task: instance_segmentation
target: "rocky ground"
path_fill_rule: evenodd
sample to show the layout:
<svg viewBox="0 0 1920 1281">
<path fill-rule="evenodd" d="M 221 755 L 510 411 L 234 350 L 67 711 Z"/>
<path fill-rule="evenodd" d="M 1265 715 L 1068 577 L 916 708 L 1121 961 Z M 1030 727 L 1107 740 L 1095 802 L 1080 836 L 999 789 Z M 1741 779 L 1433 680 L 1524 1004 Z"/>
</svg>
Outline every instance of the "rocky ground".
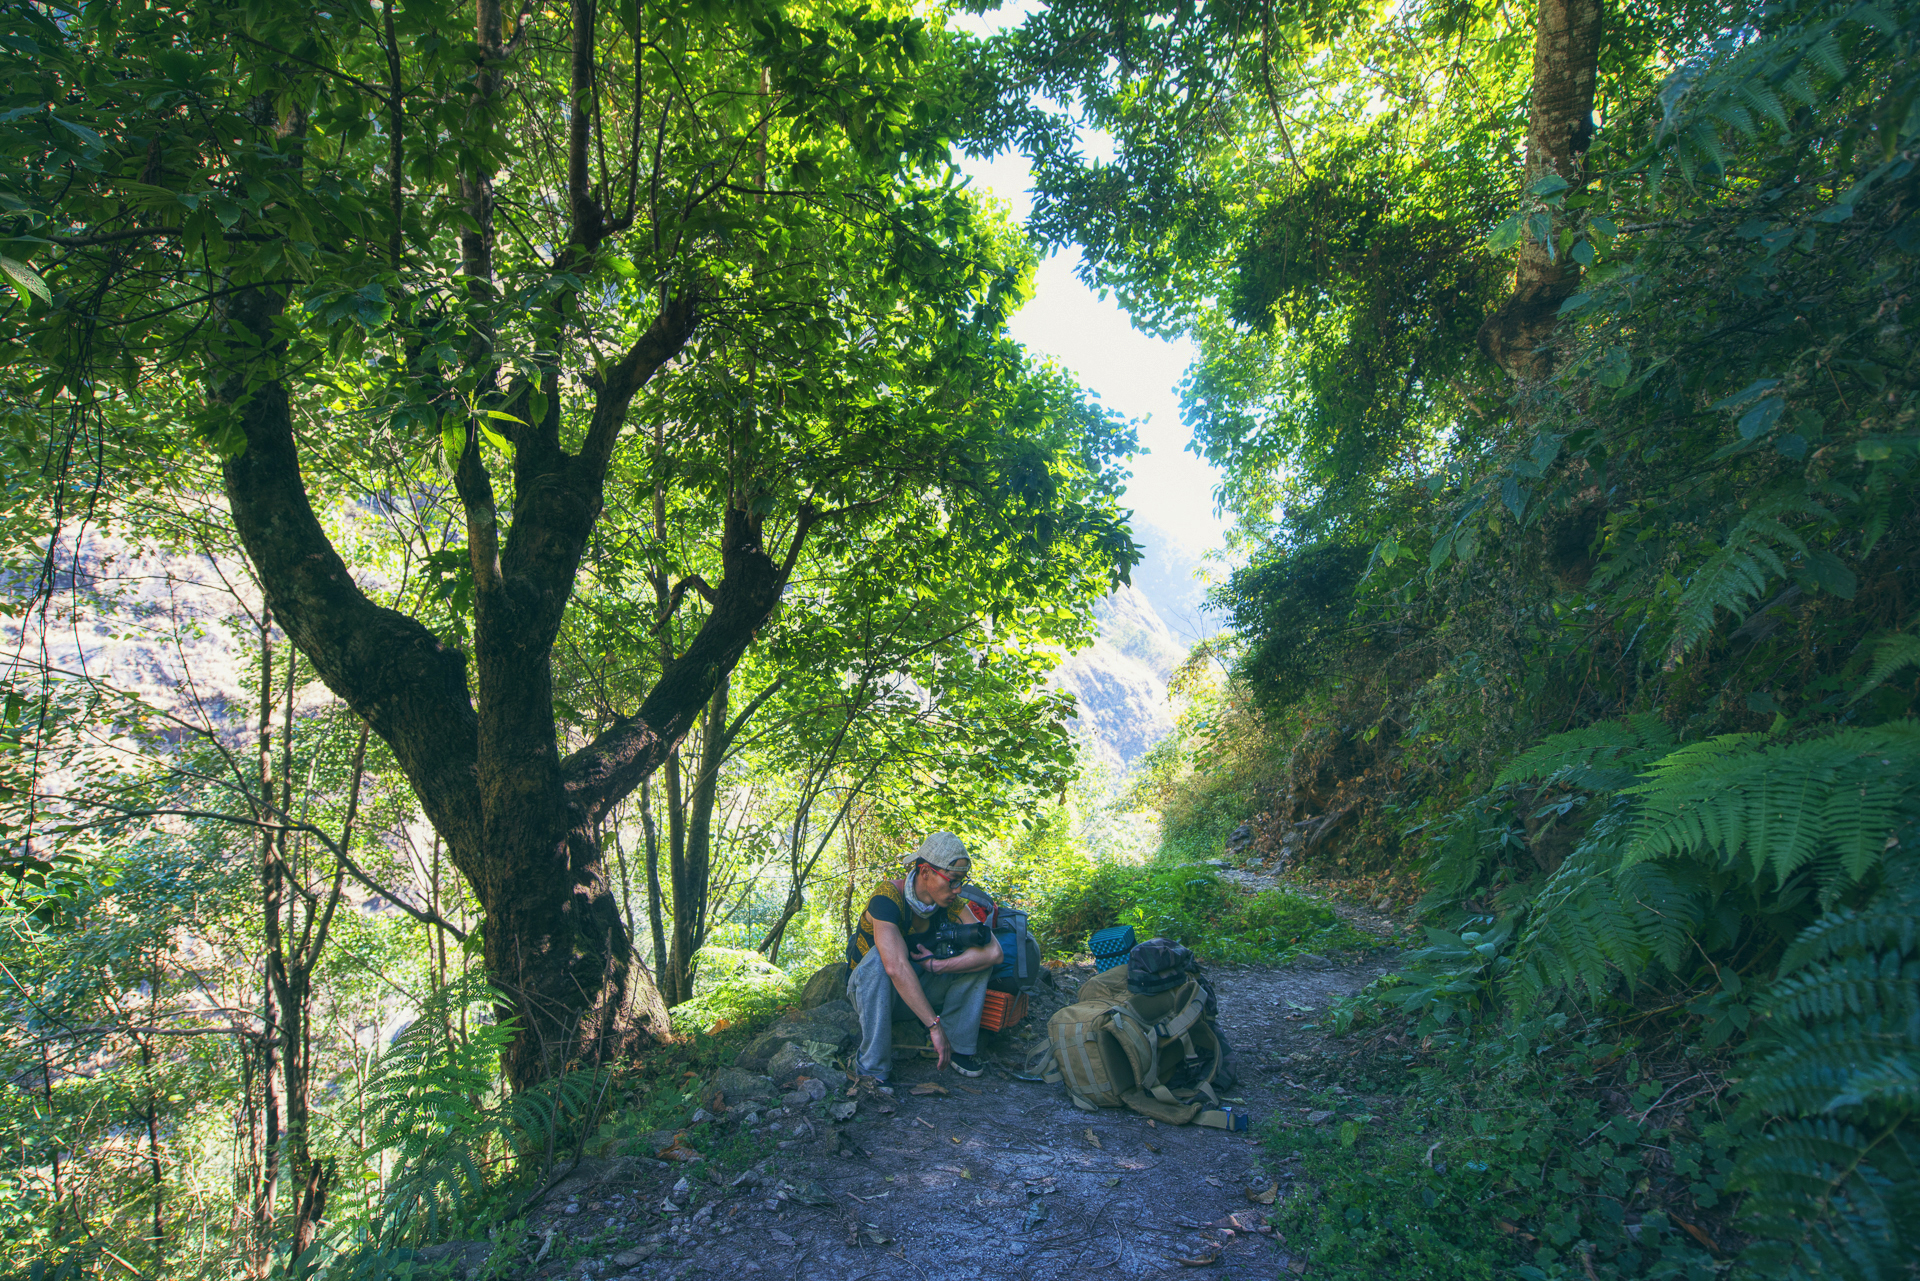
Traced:
<svg viewBox="0 0 1920 1281">
<path fill-rule="evenodd" d="M 428 1255 L 464 1276 L 649 1281 L 695 1275 L 858 1281 L 862 1278 L 1077 1278 L 1109 1273 L 1132 1278 L 1170 1276 L 1207 1266 L 1214 1277 L 1272 1278 L 1281 1268 L 1304 1269 L 1264 1221 L 1271 1199 L 1295 1192 L 1291 1162 L 1273 1162 L 1250 1134 L 1158 1125 L 1124 1109 L 1076 1111 L 1060 1086 L 1019 1079 L 1026 1055 L 1044 1036 L 1045 1020 L 1093 971 L 1083 967 L 1055 971 L 1024 1023 L 982 1045 L 994 1066 L 973 1081 L 902 1051 L 888 1093 L 861 1087 L 815 1062 L 846 1045 L 851 1010 L 836 1001 L 790 1015 L 742 1058 L 749 1070 L 721 1074 L 693 1125 L 753 1133 L 767 1154 L 747 1169 L 717 1169 L 669 1131 L 644 1137 L 640 1153 L 586 1162 L 552 1190 L 520 1241 L 439 1246 Z M 1392 963 L 1385 954 L 1344 965 L 1313 958 L 1285 967 L 1215 968 L 1222 1024 L 1240 1080 L 1227 1096 L 1255 1119 L 1311 1126 L 1327 1116 L 1303 1078 L 1329 1079 L 1331 1051 L 1311 1022 L 1331 1002 L 1360 988 Z"/>
</svg>

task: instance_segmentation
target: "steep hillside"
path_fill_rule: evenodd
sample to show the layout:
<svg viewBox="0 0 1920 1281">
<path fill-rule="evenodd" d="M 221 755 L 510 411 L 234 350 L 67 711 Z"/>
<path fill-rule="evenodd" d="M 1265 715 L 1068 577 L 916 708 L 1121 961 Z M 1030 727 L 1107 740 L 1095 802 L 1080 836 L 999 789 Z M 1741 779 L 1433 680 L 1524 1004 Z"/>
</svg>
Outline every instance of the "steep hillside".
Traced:
<svg viewBox="0 0 1920 1281">
<path fill-rule="evenodd" d="M 1078 725 L 1105 765 L 1124 772 L 1173 727 L 1166 683 L 1186 651 L 1148 597 L 1136 587 L 1128 586 L 1106 598 L 1096 610 L 1102 626 L 1098 642 L 1070 657 L 1055 671 L 1054 684 L 1074 694 L 1081 708 Z"/>
</svg>

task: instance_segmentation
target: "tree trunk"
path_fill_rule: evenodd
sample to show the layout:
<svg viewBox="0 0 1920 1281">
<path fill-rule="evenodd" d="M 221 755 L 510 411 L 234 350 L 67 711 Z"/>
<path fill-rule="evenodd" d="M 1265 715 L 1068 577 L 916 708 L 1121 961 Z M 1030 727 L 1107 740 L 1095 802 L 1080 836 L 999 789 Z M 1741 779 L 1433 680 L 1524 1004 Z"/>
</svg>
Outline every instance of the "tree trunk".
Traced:
<svg viewBox="0 0 1920 1281">
<path fill-rule="evenodd" d="M 1558 175 L 1575 191 L 1585 182 L 1585 157 L 1593 136 L 1593 110 L 1604 13 L 1602 0 L 1540 0 L 1536 34 L 1525 177 L 1527 189 L 1547 175 Z M 1547 349 L 1561 304 L 1577 290 L 1581 268 L 1559 252 L 1550 231 L 1544 243 L 1533 235 L 1523 237 L 1517 261 L 1514 292 L 1489 316 L 1478 334 L 1485 354 L 1517 378 L 1538 379 L 1552 372 L 1552 355 Z"/>
<path fill-rule="evenodd" d="M 275 1053 L 279 1027 L 271 960 L 264 962 L 261 978 L 261 1030 L 257 1043 L 261 1106 L 259 1134 L 259 1174 L 253 1189 L 249 1260 L 254 1277 L 266 1276 L 272 1243 L 279 1168 L 280 1136 Z M 272 611 L 269 607 L 262 610 L 260 629 L 260 702 L 256 752 L 256 780 L 263 809 L 272 801 L 274 782 L 272 759 L 273 675 L 274 645 Z M 260 866 L 263 929 L 270 939 L 278 933 L 279 891 L 275 875 L 275 833 L 269 825 L 261 827 Z"/>
<path fill-rule="evenodd" d="M 669 755 L 665 766 L 664 793 L 667 823 L 667 886 L 672 887 L 674 899 L 678 898 L 681 873 L 685 863 L 686 805 L 682 768 L 682 753 L 677 750 Z M 662 998 L 669 1007 L 682 1003 L 692 995 L 680 991 L 672 923 L 668 922 L 664 936 L 666 941 L 660 976 Z M 663 898 L 662 909 L 677 912 L 677 908 L 669 909 Z"/>
<path fill-rule="evenodd" d="M 705 943 L 711 856 L 711 822 L 717 798 L 719 767 L 725 755 L 729 681 L 723 676 L 709 700 L 702 724 L 698 756 L 698 769 L 686 808 L 683 843 L 676 838 L 670 871 L 673 890 L 673 915 L 669 969 L 674 996 L 668 999 L 672 1005 L 692 999 L 696 953 Z"/>
<path fill-rule="evenodd" d="M 651 807 L 651 780 L 644 780 L 640 787 L 640 808 L 645 844 L 646 868 L 650 926 L 656 976 L 664 983 L 667 970 L 667 956 L 662 911 L 662 888 L 659 871 L 659 838 Z M 670 757 L 667 769 L 671 770 L 676 767 Z"/>
<path fill-rule="evenodd" d="M 741 495 L 727 495 L 720 541 L 721 581 L 699 585 L 708 613 L 679 656 L 664 652 L 661 674 L 636 710 L 563 759 L 553 706 L 551 656 L 592 530 L 604 509 L 604 481 L 634 397 L 692 338 L 699 314 L 693 290 L 661 288 L 656 316 L 630 346 L 599 364 L 590 385 L 592 408 L 576 453 L 563 448 L 558 366 L 502 388 L 493 342 L 493 211 L 492 176 L 476 158 L 460 185 L 473 224 L 461 236 L 461 278 L 472 339 L 465 358 L 485 408 L 509 414 L 513 507 L 503 514 L 472 422 L 454 467 L 474 582 L 472 689 L 467 658 L 412 618 L 367 599 L 315 516 L 298 460 L 282 318 L 285 295 L 241 282 L 217 304 L 209 358 L 228 362 L 209 394 L 222 434 L 242 447 L 222 461 L 223 484 L 238 536 L 258 575 L 269 611 L 325 683 L 386 742 L 481 907 L 485 966 L 516 1032 L 503 1064 L 510 1084 L 522 1089 L 576 1061 L 599 1061 L 636 1043 L 643 1027 L 665 1034 L 664 1008 L 622 918 L 596 835 L 608 813 L 676 750 L 776 605 L 820 510 L 802 503 L 783 556 L 771 555 L 764 539 L 767 516 Z M 595 252 L 606 235 L 583 162 L 593 121 L 576 108 L 570 123 L 568 260 Z M 482 0 L 477 7 L 474 119 L 486 119 L 487 99 L 504 91 L 500 4 Z M 575 106 L 591 100 L 593 5 L 576 6 L 571 63 Z M 304 118 L 261 131 L 295 181 L 302 166 Z M 534 320 L 558 344 L 571 305 L 561 298 Z M 669 590 L 659 623 L 664 625 L 693 582 Z M 690 895 L 704 912 L 704 888 L 690 877 Z"/>
</svg>

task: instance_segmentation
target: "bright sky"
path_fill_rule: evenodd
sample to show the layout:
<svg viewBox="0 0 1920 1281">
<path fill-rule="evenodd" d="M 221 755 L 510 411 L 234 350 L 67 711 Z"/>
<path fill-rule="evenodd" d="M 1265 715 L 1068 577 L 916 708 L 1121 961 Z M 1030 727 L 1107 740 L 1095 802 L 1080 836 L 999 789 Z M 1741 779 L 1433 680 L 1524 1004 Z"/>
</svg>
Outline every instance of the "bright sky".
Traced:
<svg viewBox="0 0 1920 1281">
<path fill-rule="evenodd" d="M 1011 319 L 1010 334 L 1033 352 L 1055 359 L 1111 407 L 1135 422 L 1147 456 L 1136 458 L 1127 497 L 1143 521 L 1158 526 L 1194 555 L 1219 547 L 1226 524 L 1214 515 L 1212 493 L 1219 477 L 1215 469 L 1185 448 L 1190 438 L 1180 423 L 1176 386 L 1194 354 L 1191 342 L 1168 342 L 1137 331 L 1114 299 L 1102 299 L 1073 275 L 1077 249 L 1049 257 L 1038 270 L 1035 298 Z M 1023 222 L 1031 210 L 1031 174 L 1025 159 L 1016 153 L 1003 153 L 989 162 L 961 161 L 974 186 L 1001 198 Z M 978 18 L 955 14 L 954 25 L 981 33 L 1021 17 L 1024 6 L 1017 3 Z"/>
</svg>

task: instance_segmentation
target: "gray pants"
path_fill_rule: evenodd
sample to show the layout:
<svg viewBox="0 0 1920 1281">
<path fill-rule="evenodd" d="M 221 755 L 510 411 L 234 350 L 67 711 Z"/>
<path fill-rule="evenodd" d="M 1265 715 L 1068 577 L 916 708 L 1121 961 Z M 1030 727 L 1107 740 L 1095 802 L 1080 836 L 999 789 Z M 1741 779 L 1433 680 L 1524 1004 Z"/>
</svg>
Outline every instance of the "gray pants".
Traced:
<svg viewBox="0 0 1920 1281">
<path fill-rule="evenodd" d="M 858 1060 L 858 1072 L 884 1081 L 890 1076 L 893 1019 L 918 1019 L 897 992 L 884 967 L 878 948 L 871 949 L 852 970 L 847 987 L 847 998 L 858 1014 L 862 1029 Z M 971 1054 L 977 1051 L 980 1024 L 992 967 L 964 973 L 930 974 L 918 963 L 913 967 L 929 1004 L 938 1014 L 954 1053 Z"/>
</svg>

